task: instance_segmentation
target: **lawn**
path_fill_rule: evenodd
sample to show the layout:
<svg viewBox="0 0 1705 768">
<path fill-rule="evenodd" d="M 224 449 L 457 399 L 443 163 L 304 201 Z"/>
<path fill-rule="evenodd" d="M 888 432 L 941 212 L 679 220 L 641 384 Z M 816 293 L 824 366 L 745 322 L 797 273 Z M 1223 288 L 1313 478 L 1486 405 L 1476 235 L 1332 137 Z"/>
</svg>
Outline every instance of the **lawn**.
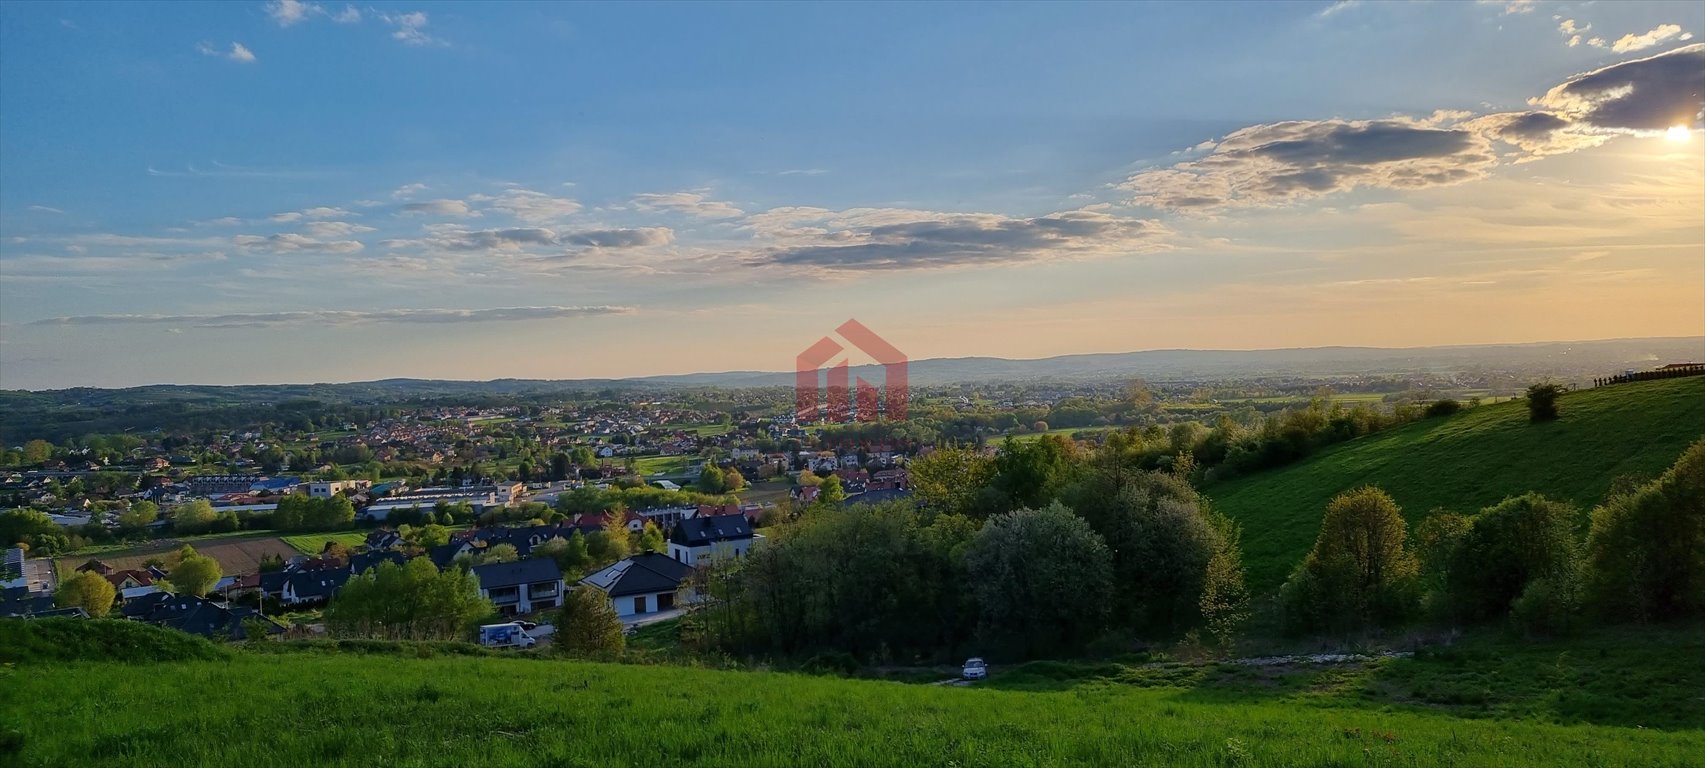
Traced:
<svg viewBox="0 0 1705 768">
<path fill-rule="evenodd" d="M 1688 766 L 1705 753 L 1705 732 L 1596 724 L 1590 717 L 1557 724 L 1540 717 L 1501 720 L 1462 716 L 1425 702 L 1397 705 L 1363 702 L 1354 689 L 1291 690 L 1250 685 L 1233 694 L 1187 682 L 1146 686 L 1099 682 L 1057 691 L 1001 690 L 997 684 L 959 688 L 761 672 L 557 661 L 529 654 L 469 655 L 424 647 L 406 653 L 382 652 L 383 644 L 366 644 L 367 653 L 310 650 L 290 653 L 231 652 L 228 659 L 130 663 L 106 661 L 42 661 L 0 666 L 1 750 L 16 750 L 10 765 L 241 766 L 734 766 L 1288 766 Z"/>
<path fill-rule="evenodd" d="M 1251 586 L 1258 592 L 1274 590 L 1313 544 L 1326 503 L 1337 494 L 1364 484 L 1378 485 L 1393 496 L 1412 525 L 1438 507 L 1469 514 L 1511 496 L 1535 490 L 1580 505 L 1584 524 L 1587 508 L 1601 502 L 1616 477 L 1626 475 L 1650 479 L 1668 467 L 1690 443 L 1705 435 L 1705 377 L 1617 385 L 1569 393 L 1560 399 L 1561 419 L 1552 423 L 1530 424 L 1524 400 L 1481 406 L 1450 417 L 1429 419 L 1334 446 L 1292 465 L 1208 486 L 1206 492 L 1216 505 L 1243 525 L 1243 548 Z"/>
<path fill-rule="evenodd" d="M 678 456 L 648 456 L 636 458 L 634 462 L 634 470 L 642 476 L 648 476 L 661 471 L 666 472 L 672 472 L 682 470 L 688 465 L 689 461 L 696 459 L 696 456 L 676 455 Z"/>
<path fill-rule="evenodd" d="M 353 549 L 357 548 L 365 544 L 367 534 L 363 532 L 338 532 L 334 533 L 304 534 L 283 536 L 279 538 L 299 553 L 310 555 L 317 555 L 323 551 L 327 542 L 336 542 Z"/>
<path fill-rule="evenodd" d="M 209 556 L 218 561 L 224 574 L 253 573 L 258 571 L 260 561 L 268 556 L 293 557 L 298 551 L 273 534 L 246 532 L 240 535 L 232 535 L 162 540 L 143 547 L 111 552 L 95 557 L 108 565 L 119 570 L 144 568 L 150 559 L 166 559 L 187 543 L 194 547 L 198 553 Z M 87 554 L 57 558 L 56 567 L 62 577 L 91 558 Z"/>
</svg>

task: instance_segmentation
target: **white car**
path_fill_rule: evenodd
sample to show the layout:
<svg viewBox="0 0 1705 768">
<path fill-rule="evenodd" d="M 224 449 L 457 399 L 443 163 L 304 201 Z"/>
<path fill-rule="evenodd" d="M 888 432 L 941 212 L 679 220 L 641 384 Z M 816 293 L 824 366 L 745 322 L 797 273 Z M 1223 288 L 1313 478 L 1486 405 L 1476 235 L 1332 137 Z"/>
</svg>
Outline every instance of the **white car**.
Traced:
<svg viewBox="0 0 1705 768">
<path fill-rule="evenodd" d="M 962 669 L 962 677 L 967 680 L 978 680 L 985 679 L 988 674 L 988 669 L 987 665 L 982 658 L 974 657 L 967 660 Z"/>
</svg>

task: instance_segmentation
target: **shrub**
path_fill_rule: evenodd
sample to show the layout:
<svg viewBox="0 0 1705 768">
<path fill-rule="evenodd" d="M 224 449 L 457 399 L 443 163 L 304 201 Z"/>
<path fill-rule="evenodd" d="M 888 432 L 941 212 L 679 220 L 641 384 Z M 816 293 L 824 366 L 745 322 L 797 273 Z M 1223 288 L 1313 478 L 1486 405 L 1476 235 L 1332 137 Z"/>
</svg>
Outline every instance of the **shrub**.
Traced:
<svg viewBox="0 0 1705 768">
<path fill-rule="evenodd" d="M 1339 495 L 1328 506 L 1316 544 L 1281 590 L 1285 624 L 1292 631 L 1340 631 L 1399 624 L 1410 616 L 1418 600 L 1418 562 L 1405 546 L 1407 527 L 1395 502 L 1384 491 L 1368 485 Z"/>
<path fill-rule="evenodd" d="M 1578 574 L 1570 572 L 1532 579 L 1510 606 L 1510 615 L 1513 625 L 1528 635 L 1559 635 L 1571 632 L 1577 627 L 1580 606 L 1580 590 Z"/>
<path fill-rule="evenodd" d="M 1530 421 L 1535 423 L 1559 419 L 1559 410 L 1557 404 L 1557 398 L 1566 391 L 1562 385 L 1550 382 L 1541 382 L 1530 386 L 1525 394 L 1530 415 Z"/>
<path fill-rule="evenodd" d="M 83 660 L 112 660 L 135 663 L 226 658 L 228 652 L 203 638 L 171 629 L 119 619 L 83 619 L 55 617 L 36 619 L 0 619 L 0 663 L 30 664 Z"/>
<path fill-rule="evenodd" d="M 1587 547 L 1587 587 L 1591 602 L 1604 616 L 1645 621 L 1678 619 L 1705 614 L 1705 438 L 1692 444 L 1667 472 L 1633 492 L 1615 497 L 1594 512 Z"/>
<path fill-rule="evenodd" d="M 578 587 L 567 594 L 559 616 L 554 641 L 560 652 L 579 657 L 613 657 L 625 650 L 626 640 L 621 622 L 605 593 L 593 587 Z"/>
<path fill-rule="evenodd" d="M 1448 416 L 1457 413 L 1462 410 L 1463 406 L 1459 401 L 1447 398 L 1436 401 L 1428 405 L 1425 411 L 1426 418 Z"/>
<path fill-rule="evenodd" d="M 1516 599 L 1524 594 L 1534 580 L 1547 579 L 1552 583 L 1541 591 L 1573 594 L 1578 584 L 1579 550 L 1574 537 L 1575 508 L 1534 493 L 1508 499 L 1479 513 L 1449 553 L 1445 587 L 1457 616 L 1471 620 L 1493 619 L 1507 615 Z M 1563 604 L 1552 601 L 1553 609 Z M 1577 600 L 1564 601 L 1573 606 Z"/>
</svg>

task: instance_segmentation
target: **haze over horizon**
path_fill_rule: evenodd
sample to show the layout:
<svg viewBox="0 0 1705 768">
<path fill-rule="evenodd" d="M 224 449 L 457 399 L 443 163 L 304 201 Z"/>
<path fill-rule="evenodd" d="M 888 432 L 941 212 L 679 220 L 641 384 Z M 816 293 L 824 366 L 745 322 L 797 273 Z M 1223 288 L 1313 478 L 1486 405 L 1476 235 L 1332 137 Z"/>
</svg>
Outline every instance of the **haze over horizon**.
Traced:
<svg viewBox="0 0 1705 768">
<path fill-rule="evenodd" d="M 1335 346 L 1405 347 L 1705 335 L 1705 43 L 1705 4 L 1534 2 L 1449 4 L 1303 3 L 1194 6 L 675 6 L 273 3 L 198 5 L 0 4 L 0 389 L 37 389 L 178 381 L 214 384 L 388 379 L 613 378 L 710 371 L 789 371 L 795 353 L 853 316 L 915 358 L 1026 358 L 1150 349 L 1266 349 Z"/>
</svg>

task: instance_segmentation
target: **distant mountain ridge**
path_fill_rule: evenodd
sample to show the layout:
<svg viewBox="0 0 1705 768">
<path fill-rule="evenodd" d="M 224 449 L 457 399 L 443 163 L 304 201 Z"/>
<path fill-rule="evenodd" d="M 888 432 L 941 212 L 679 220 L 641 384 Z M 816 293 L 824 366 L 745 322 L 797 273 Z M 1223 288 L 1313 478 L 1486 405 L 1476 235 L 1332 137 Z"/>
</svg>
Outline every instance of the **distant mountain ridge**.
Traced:
<svg viewBox="0 0 1705 768">
<path fill-rule="evenodd" d="M 1206 350 L 1174 349 L 1065 355 L 1035 359 L 1012 359 L 993 357 L 935 358 L 912 361 L 908 366 L 909 381 L 915 385 L 1017 381 L 1090 381 L 1136 376 L 1155 381 L 1283 377 L 1308 377 L 1465 372 L 1495 370 L 1578 379 L 1671 362 L 1705 360 L 1705 336 L 1399 348 L 1337 346 L 1256 350 Z M 118 389 L 80 388 L 43 391 L 66 394 L 143 393 L 167 397 L 223 394 L 261 397 L 270 391 L 280 398 L 301 397 L 364 400 L 386 397 L 528 394 L 622 387 L 710 387 L 733 388 L 791 386 L 796 378 L 792 371 L 726 371 L 618 378 L 554 379 L 501 378 L 483 381 L 398 378 L 342 383 L 229 385 L 148 385 Z M 865 365 L 850 368 L 853 375 L 880 382 L 881 366 Z"/>
</svg>

